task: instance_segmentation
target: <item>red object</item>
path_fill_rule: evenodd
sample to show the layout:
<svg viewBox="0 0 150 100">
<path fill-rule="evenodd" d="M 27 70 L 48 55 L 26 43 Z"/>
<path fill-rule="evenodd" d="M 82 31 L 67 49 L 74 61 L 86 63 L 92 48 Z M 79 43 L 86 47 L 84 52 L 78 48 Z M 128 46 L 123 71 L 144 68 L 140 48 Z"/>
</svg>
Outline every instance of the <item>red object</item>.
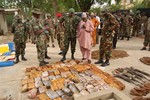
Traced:
<svg viewBox="0 0 150 100">
<path fill-rule="evenodd" d="M 57 17 L 61 17 L 62 15 L 62 13 L 57 13 L 56 15 Z"/>
</svg>

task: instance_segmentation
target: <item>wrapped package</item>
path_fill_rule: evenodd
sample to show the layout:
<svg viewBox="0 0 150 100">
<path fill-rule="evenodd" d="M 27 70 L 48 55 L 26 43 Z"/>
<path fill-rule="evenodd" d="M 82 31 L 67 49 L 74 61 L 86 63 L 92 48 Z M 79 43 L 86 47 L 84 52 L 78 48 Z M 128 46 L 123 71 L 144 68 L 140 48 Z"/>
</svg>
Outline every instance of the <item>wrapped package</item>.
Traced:
<svg viewBox="0 0 150 100">
<path fill-rule="evenodd" d="M 28 90 L 32 90 L 31 89 L 35 88 L 35 84 L 33 83 L 29 83 L 28 86 Z"/>
<path fill-rule="evenodd" d="M 49 76 L 49 79 L 52 80 L 56 79 L 56 77 L 54 76 Z"/>
<path fill-rule="evenodd" d="M 59 96 L 65 95 L 64 94 L 64 92 L 62 90 L 58 90 L 56 91 Z"/>
<path fill-rule="evenodd" d="M 26 84 L 24 84 L 21 89 L 22 94 L 23 92 L 27 92 L 28 88 L 28 85 Z"/>
<path fill-rule="evenodd" d="M 63 99 L 61 100 L 73 100 L 73 96 L 64 95 L 60 97 Z"/>
<path fill-rule="evenodd" d="M 39 93 L 46 93 L 47 89 L 46 86 L 40 86 L 39 89 Z"/>
<path fill-rule="evenodd" d="M 44 85 L 48 88 L 50 88 L 50 81 L 48 80 L 49 81 L 44 80 L 46 81 L 42 81 Z"/>
<path fill-rule="evenodd" d="M 37 89 L 35 88 L 31 90 L 28 92 L 28 98 L 30 99 L 34 99 L 36 97 L 37 93 Z"/>
<path fill-rule="evenodd" d="M 35 79 L 35 87 L 37 88 L 41 86 L 43 86 L 43 84 L 40 77 L 36 78 Z"/>
<path fill-rule="evenodd" d="M 81 83 L 76 83 L 75 85 L 79 91 L 81 91 L 85 89 L 84 85 Z"/>
<path fill-rule="evenodd" d="M 37 95 L 38 100 L 52 100 L 44 93 Z"/>
<path fill-rule="evenodd" d="M 74 84 L 70 84 L 69 87 L 70 90 L 74 93 L 78 93 L 79 91 Z"/>
<path fill-rule="evenodd" d="M 42 77 L 48 77 L 49 74 L 48 71 L 44 71 L 42 74 Z"/>
<path fill-rule="evenodd" d="M 48 90 L 46 93 L 50 99 L 54 99 L 60 96 L 55 92 L 51 90 Z"/>
<path fill-rule="evenodd" d="M 94 85 L 87 85 L 86 88 L 89 93 L 91 93 L 95 92 L 95 90 L 93 86 Z"/>
</svg>

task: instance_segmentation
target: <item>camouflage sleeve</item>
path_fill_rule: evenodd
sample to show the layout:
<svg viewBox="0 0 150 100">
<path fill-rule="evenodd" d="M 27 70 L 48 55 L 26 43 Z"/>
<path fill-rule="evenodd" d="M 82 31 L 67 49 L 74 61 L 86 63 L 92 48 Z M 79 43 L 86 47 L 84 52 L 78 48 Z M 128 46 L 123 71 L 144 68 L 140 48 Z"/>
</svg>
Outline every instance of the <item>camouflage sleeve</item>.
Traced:
<svg viewBox="0 0 150 100">
<path fill-rule="evenodd" d="M 119 24 L 117 20 L 113 17 L 112 16 L 110 20 L 112 24 L 111 29 L 111 30 L 115 30 L 115 29 L 119 28 L 120 25 Z"/>
<path fill-rule="evenodd" d="M 62 23 L 65 21 L 65 17 L 64 16 L 60 18 L 59 22 Z"/>
</svg>

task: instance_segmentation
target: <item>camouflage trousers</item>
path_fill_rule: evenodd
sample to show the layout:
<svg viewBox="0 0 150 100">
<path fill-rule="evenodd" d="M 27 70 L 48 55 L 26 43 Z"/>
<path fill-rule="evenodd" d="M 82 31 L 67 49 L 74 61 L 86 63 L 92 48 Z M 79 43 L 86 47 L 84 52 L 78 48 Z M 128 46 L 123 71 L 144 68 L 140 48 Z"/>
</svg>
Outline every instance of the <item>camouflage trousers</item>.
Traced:
<svg viewBox="0 0 150 100">
<path fill-rule="evenodd" d="M 133 25 L 133 35 L 132 33 L 133 36 L 138 35 L 139 35 L 140 29 L 140 25 Z"/>
<path fill-rule="evenodd" d="M 150 31 L 146 31 L 146 32 L 143 44 L 144 44 L 145 47 L 148 46 L 150 47 Z"/>
<path fill-rule="evenodd" d="M 46 44 L 46 36 L 45 35 L 41 35 L 37 37 L 36 43 L 37 53 L 39 62 L 40 62 L 44 61 L 45 55 L 46 49 L 47 51 Z"/>
<path fill-rule="evenodd" d="M 112 46 L 112 44 L 113 36 L 105 37 L 102 36 L 100 41 L 99 52 L 100 50 L 99 55 L 100 53 L 99 57 L 100 55 L 100 59 L 104 59 L 104 55 L 107 61 L 108 60 L 109 60 L 111 56 Z"/>
<path fill-rule="evenodd" d="M 123 28 L 122 26 L 121 35 L 123 37 L 130 37 L 131 31 L 131 27 L 129 26 L 124 26 Z"/>
<path fill-rule="evenodd" d="M 15 42 L 15 51 L 16 57 L 20 55 L 20 53 L 23 57 L 25 54 L 26 43 L 23 43 Z"/>
<path fill-rule="evenodd" d="M 74 38 L 64 38 L 64 51 L 63 49 L 64 54 L 66 54 L 69 48 L 69 44 L 71 43 L 71 53 L 74 53 L 75 52 L 76 42 L 76 37 L 72 37 Z"/>
<path fill-rule="evenodd" d="M 54 40 L 55 30 L 51 28 L 51 30 L 49 32 L 48 43 L 50 42 L 51 39 L 51 43 L 54 43 Z"/>
<path fill-rule="evenodd" d="M 63 51 L 64 47 L 64 32 L 59 32 L 59 34 L 57 34 L 57 39 L 60 50 Z"/>
</svg>

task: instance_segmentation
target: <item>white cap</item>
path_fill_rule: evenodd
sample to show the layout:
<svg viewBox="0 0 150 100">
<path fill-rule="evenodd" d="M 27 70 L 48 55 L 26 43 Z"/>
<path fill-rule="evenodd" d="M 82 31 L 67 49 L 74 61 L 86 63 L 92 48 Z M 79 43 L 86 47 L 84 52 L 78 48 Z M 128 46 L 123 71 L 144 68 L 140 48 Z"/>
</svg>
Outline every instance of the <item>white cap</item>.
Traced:
<svg viewBox="0 0 150 100">
<path fill-rule="evenodd" d="M 87 14 L 86 13 L 82 13 L 82 18 L 87 18 Z"/>
</svg>

